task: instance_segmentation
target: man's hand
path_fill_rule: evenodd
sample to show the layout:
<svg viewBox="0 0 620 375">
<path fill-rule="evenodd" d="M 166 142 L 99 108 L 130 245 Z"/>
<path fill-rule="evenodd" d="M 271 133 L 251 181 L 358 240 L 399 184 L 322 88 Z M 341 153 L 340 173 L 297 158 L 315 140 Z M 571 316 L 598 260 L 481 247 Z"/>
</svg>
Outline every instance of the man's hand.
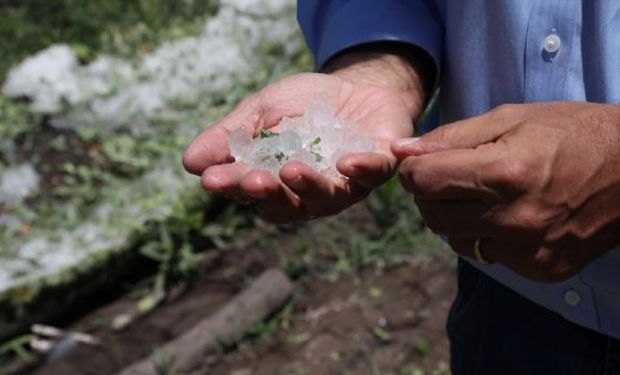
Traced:
<svg viewBox="0 0 620 375">
<path fill-rule="evenodd" d="M 441 127 L 419 139 L 402 140 L 393 144 L 392 151 L 403 160 L 399 175 L 405 188 L 413 194 L 429 227 L 436 232 L 447 235 L 454 250 L 472 258 L 475 241 L 480 238 L 480 249 L 486 259 L 503 264 L 523 276 L 540 281 L 559 281 L 574 275 L 595 258 L 620 243 L 620 107 L 613 105 L 562 102 L 503 106 L 484 115 Z"/>
<path fill-rule="evenodd" d="M 262 217 L 272 222 L 285 223 L 333 214 L 364 198 L 372 189 L 388 180 L 395 171 L 397 160 L 390 150 L 390 143 L 397 139 L 410 136 L 412 132 L 412 122 L 420 113 L 424 100 L 424 88 L 415 70 L 406 57 L 397 54 L 353 51 L 333 60 L 329 68 L 330 74 L 299 74 L 270 85 L 241 102 L 234 111 L 199 135 L 186 150 L 183 159 L 184 166 L 189 172 L 202 176 L 202 186 L 208 191 L 220 193 L 246 203 L 253 203 Z M 241 126 L 256 135 L 262 129 L 274 128 L 282 118 L 302 115 L 306 103 L 314 99 L 325 101 L 336 111 L 337 116 L 351 119 L 376 142 L 377 152 L 344 155 L 337 163 L 337 169 L 348 178 L 336 178 L 322 175 L 301 162 L 289 162 L 281 168 L 279 179 L 262 170 L 248 170 L 247 166 L 233 161 L 228 144 L 230 133 Z"/>
</svg>

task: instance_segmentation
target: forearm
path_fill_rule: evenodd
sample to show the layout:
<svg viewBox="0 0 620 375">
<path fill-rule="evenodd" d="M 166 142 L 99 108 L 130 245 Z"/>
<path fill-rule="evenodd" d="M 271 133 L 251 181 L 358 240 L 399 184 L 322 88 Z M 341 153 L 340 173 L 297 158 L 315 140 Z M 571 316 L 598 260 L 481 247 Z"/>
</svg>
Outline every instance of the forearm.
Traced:
<svg viewBox="0 0 620 375">
<path fill-rule="evenodd" d="M 408 108 L 412 120 L 416 119 L 422 111 L 431 94 L 435 82 L 436 68 L 430 56 L 422 50 L 414 46 L 396 42 L 374 43 L 348 49 L 337 55 L 326 63 L 322 70 L 323 72 L 336 75 L 344 79 L 357 83 L 381 86 L 388 89 L 397 91 Z"/>
</svg>

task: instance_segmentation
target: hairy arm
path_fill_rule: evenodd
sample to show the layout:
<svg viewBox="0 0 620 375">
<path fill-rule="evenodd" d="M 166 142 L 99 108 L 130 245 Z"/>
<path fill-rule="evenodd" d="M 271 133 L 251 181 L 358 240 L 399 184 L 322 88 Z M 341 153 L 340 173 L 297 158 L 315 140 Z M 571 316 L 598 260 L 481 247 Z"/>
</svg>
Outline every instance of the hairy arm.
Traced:
<svg viewBox="0 0 620 375">
<path fill-rule="evenodd" d="M 415 46 L 398 42 L 377 42 L 351 48 L 342 52 L 327 62 L 320 71 L 340 77 L 345 80 L 363 84 L 379 86 L 398 92 L 409 111 L 412 119 L 417 119 L 431 95 L 437 73 L 436 67 L 430 56 L 423 50 Z"/>
</svg>

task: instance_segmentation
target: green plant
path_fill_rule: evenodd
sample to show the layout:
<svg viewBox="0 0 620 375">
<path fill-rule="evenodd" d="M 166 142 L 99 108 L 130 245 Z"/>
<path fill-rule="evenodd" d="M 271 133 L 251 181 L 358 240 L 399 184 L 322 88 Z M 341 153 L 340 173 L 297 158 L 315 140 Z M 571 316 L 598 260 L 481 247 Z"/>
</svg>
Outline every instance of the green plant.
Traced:
<svg viewBox="0 0 620 375">
<path fill-rule="evenodd" d="M 20 336 L 16 337 L 4 343 L 0 344 L 0 374 L 4 374 L 3 369 L 5 367 L 5 363 L 11 363 L 15 357 L 16 358 L 23 362 L 30 362 L 33 358 L 33 356 L 29 349 L 29 343 L 33 336 L 30 334 Z"/>
<path fill-rule="evenodd" d="M 420 356 L 425 357 L 427 356 L 430 350 L 430 344 L 428 340 L 424 338 L 420 338 L 416 343 L 415 346 L 416 351 Z"/>
<path fill-rule="evenodd" d="M 270 342 L 274 334 L 278 332 L 281 329 L 288 329 L 295 307 L 294 300 L 291 299 L 281 308 L 274 314 L 266 320 L 255 323 L 248 331 L 242 340 L 235 345 L 233 349 L 241 351 L 250 347 L 264 345 Z"/>
<path fill-rule="evenodd" d="M 391 334 L 380 326 L 374 326 L 371 330 L 372 333 L 374 337 L 378 340 L 383 343 L 387 343 L 391 341 Z"/>
<path fill-rule="evenodd" d="M 175 359 L 174 357 L 169 357 L 161 348 L 155 349 L 154 364 L 153 364 L 156 375 L 175 375 L 174 369 Z"/>
<path fill-rule="evenodd" d="M 202 22 L 195 22 L 196 16 L 213 14 L 218 9 L 218 2 L 214 0 L 194 0 L 186 1 L 152 0 L 127 1 L 119 0 L 94 1 L 64 0 L 49 1 L 43 0 L 20 1 L 16 0 L 5 0 L 0 3 L 0 54 L 4 57 L 0 62 L 0 77 L 4 76 L 9 67 L 29 55 L 54 43 L 62 42 L 71 44 L 83 60 L 90 60 L 100 52 L 104 52 L 127 57 L 135 57 L 142 51 L 149 50 L 166 39 L 199 32 Z M 193 27 L 188 29 L 188 24 L 193 22 Z"/>
</svg>

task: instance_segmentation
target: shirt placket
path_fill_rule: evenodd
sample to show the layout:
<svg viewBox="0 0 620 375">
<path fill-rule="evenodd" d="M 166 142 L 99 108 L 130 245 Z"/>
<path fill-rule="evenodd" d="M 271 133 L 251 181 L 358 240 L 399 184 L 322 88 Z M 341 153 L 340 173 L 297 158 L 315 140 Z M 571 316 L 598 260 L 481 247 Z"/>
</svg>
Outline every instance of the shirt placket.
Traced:
<svg viewBox="0 0 620 375">
<path fill-rule="evenodd" d="M 534 8 L 529 20 L 526 40 L 524 101 L 527 103 L 565 99 L 565 86 L 570 62 L 571 52 L 575 43 L 579 38 L 575 35 L 578 31 L 576 23 L 580 14 L 581 1 L 573 0 L 560 0 L 552 1 L 546 0 L 538 1 Z"/>
<path fill-rule="evenodd" d="M 526 40 L 524 101 L 528 103 L 561 100 L 567 100 L 566 85 L 574 48 L 580 48 L 580 31 L 581 1 L 575 0 L 537 1 L 529 20 Z M 581 281 L 581 277 L 577 276 L 564 282 L 544 287 L 545 300 L 552 304 L 551 308 L 570 320 L 588 325 L 592 328 L 600 328 L 597 310 L 591 287 Z"/>
</svg>

